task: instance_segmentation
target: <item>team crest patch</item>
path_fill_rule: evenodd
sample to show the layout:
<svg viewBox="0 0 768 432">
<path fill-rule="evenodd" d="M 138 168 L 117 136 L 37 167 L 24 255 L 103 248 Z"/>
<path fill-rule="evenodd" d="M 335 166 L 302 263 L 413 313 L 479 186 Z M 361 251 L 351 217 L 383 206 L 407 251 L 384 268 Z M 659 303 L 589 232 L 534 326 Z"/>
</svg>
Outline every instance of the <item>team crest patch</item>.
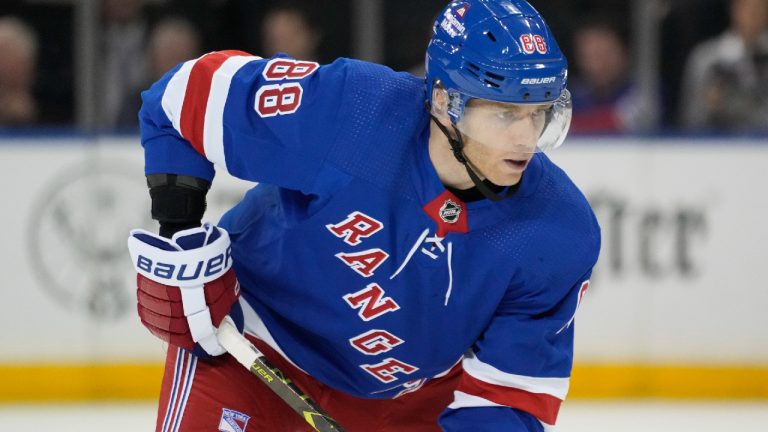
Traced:
<svg viewBox="0 0 768 432">
<path fill-rule="evenodd" d="M 445 222 L 453 224 L 457 222 L 459 218 L 461 211 L 461 207 L 456 203 L 448 198 L 441 207 L 439 211 L 440 218 Z"/>
<path fill-rule="evenodd" d="M 218 429 L 219 432 L 245 432 L 248 421 L 250 418 L 249 416 L 237 411 L 225 408 L 222 411 L 220 422 Z"/>
</svg>

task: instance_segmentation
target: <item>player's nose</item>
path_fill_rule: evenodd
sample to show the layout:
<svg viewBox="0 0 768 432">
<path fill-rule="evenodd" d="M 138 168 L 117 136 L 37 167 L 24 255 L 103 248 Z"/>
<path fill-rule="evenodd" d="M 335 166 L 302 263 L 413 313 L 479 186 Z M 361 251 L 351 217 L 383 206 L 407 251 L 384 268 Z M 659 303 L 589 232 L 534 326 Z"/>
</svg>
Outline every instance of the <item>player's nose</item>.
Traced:
<svg viewBox="0 0 768 432">
<path fill-rule="evenodd" d="M 515 128 L 509 128 L 505 132 L 504 141 L 506 144 L 507 149 L 517 152 L 524 153 L 530 153 L 534 152 L 538 142 L 539 134 L 537 129 L 532 121 L 525 121 L 524 123 Z"/>
</svg>

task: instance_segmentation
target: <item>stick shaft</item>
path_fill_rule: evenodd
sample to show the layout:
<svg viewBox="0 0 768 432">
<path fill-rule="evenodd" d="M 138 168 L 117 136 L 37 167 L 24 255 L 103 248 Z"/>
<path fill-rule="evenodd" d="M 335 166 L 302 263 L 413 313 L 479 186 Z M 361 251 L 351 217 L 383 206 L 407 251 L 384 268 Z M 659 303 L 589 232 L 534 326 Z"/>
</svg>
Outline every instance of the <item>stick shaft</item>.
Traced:
<svg viewBox="0 0 768 432">
<path fill-rule="evenodd" d="M 276 367 L 236 329 L 229 319 L 224 319 L 219 327 L 218 332 L 219 343 L 240 363 L 248 369 L 263 382 L 298 414 L 303 418 L 318 432 L 343 432 L 342 428 L 312 400 Z"/>
</svg>

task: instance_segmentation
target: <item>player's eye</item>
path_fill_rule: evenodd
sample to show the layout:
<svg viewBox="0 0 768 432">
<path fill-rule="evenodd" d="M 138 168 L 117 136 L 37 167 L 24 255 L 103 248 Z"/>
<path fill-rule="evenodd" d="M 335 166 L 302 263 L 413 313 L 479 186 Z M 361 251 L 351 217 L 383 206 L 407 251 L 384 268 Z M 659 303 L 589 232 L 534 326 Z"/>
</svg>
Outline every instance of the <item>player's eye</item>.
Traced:
<svg viewBox="0 0 768 432">
<path fill-rule="evenodd" d="M 522 117 L 518 110 L 507 110 L 505 111 L 500 111 L 495 114 L 496 119 L 503 121 L 513 121 L 520 120 Z"/>
</svg>

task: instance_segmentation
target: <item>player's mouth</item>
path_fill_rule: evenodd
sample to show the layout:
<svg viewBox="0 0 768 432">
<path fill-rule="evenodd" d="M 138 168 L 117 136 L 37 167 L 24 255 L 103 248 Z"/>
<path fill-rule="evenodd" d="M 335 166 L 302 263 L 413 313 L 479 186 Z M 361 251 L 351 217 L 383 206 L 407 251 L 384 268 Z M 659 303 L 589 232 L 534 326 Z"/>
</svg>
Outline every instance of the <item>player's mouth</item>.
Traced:
<svg viewBox="0 0 768 432">
<path fill-rule="evenodd" d="M 507 166 L 514 169 L 519 170 L 523 170 L 527 167 L 529 160 L 527 159 L 505 159 L 504 161 Z"/>
</svg>

